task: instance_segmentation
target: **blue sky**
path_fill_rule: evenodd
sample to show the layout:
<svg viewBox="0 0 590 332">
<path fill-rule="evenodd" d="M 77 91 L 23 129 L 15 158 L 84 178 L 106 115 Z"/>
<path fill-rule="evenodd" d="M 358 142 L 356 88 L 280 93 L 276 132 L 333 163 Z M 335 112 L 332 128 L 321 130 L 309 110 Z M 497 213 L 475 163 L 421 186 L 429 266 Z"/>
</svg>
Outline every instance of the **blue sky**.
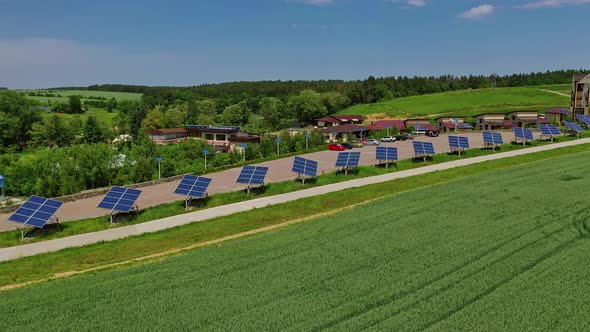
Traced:
<svg viewBox="0 0 590 332">
<path fill-rule="evenodd" d="M 360 79 L 368 76 L 511 73 L 589 67 L 590 35 L 587 25 L 590 8 L 590 0 L 260 0 L 132 1 L 0 0 L 0 85 L 12 88 L 34 88 L 112 83 L 156 85 L 189 85 L 239 80 L 288 79 Z"/>
</svg>

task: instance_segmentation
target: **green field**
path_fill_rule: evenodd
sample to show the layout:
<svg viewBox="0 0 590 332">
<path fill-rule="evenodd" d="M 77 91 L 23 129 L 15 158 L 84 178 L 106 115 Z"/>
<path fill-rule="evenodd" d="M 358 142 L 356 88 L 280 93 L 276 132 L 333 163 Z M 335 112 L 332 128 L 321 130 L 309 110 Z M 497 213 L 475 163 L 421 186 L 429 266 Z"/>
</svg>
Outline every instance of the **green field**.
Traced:
<svg viewBox="0 0 590 332">
<path fill-rule="evenodd" d="M 103 109 L 91 109 L 83 114 L 67 114 L 63 113 L 41 112 L 42 117 L 49 117 L 57 114 L 58 116 L 62 117 L 67 120 L 71 120 L 74 117 L 79 116 L 84 122 L 90 114 L 99 120 L 99 121 L 107 126 L 107 128 L 112 128 L 112 123 L 117 114 L 117 111 L 109 112 Z"/>
<path fill-rule="evenodd" d="M 401 98 L 374 104 L 366 104 L 354 106 L 339 113 L 344 114 L 366 115 L 377 114 L 384 114 L 390 117 L 406 118 L 419 117 L 432 117 L 453 115 L 458 116 L 471 116 L 486 112 L 509 112 L 517 110 L 537 110 L 542 111 L 554 107 L 564 107 L 569 105 L 569 97 L 563 96 L 540 90 L 541 87 L 518 87 L 516 88 L 505 88 L 457 91 Z M 553 91 L 565 91 L 565 86 L 554 85 L 543 87 Z"/>
<path fill-rule="evenodd" d="M 587 312 L 590 308 L 587 258 L 590 253 L 589 211 L 586 207 L 586 194 L 590 179 L 582 165 L 590 162 L 590 151 L 473 175 L 398 194 L 352 210 L 286 228 L 188 252 L 182 255 L 130 268 L 84 275 L 2 293 L 0 299 L 0 330 L 50 330 L 63 329 L 140 330 L 200 329 L 215 330 L 358 330 L 362 329 L 383 330 L 584 330 L 590 323 Z M 472 167 L 447 172 L 455 175 Z M 359 193 L 369 189 L 354 188 Z M 106 251 L 113 245 L 103 244 Z M 431 176 L 444 176 L 445 171 Z"/>
<path fill-rule="evenodd" d="M 88 97 L 103 97 L 108 99 L 113 98 L 117 99 L 118 101 L 123 100 L 139 100 L 143 94 L 135 93 L 114 92 L 104 91 L 73 90 L 28 90 L 26 91 L 21 91 L 26 93 L 29 92 L 49 92 L 56 95 L 60 95 L 62 97 L 50 97 L 28 96 L 26 97 L 28 98 L 40 101 L 43 104 L 47 104 L 49 101 L 54 102 L 67 102 L 70 95 L 78 95 L 82 96 L 82 101 L 89 100 Z"/>
</svg>

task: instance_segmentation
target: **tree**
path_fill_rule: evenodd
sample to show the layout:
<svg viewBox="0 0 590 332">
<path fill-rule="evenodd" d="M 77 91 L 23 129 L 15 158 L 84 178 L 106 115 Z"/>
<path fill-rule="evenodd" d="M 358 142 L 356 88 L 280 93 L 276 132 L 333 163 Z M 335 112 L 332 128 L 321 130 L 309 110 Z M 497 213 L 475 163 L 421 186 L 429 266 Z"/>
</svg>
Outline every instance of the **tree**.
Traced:
<svg viewBox="0 0 590 332">
<path fill-rule="evenodd" d="M 222 115 L 222 120 L 224 125 L 228 125 L 241 126 L 247 122 L 250 111 L 241 104 L 234 104 L 236 105 L 231 105 L 225 108 Z"/>
<path fill-rule="evenodd" d="M 117 102 L 115 98 L 113 97 L 106 102 L 106 107 L 105 107 L 108 112 L 111 112 L 117 108 Z"/>
<path fill-rule="evenodd" d="M 187 116 L 187 123 L 189 124 L 212 125 L 216 123 L 217 112 L 215 103 L 211 100 L 205 100 L 203 101 L 196 101 L 189 109 Z"/>
<path fill-rule="evenodd" d="M 69 98 L 68 105 L 69 113 L 74 114 L 79 114 L 83 113 L 82 105 L 81 101 L 80 96 L 76 95 L 72 95 L 67 98 Z"/>
<path fill-rule="evenodd" d="M 350 99 L 342 94 L 335 92 L 329 92 L 321 94 L 322 100 L 327 109 L 329 114 L 333 114 L 339 111 L 344 109 L 350 105 Z"/>
<path fill-rule="evenodd" d="M 83 135 L 83 141 L 87 143 L 95 143 L 104 142 L 108 137 L 106 130 L 98 121 L 94 116 L 88 116 L 88 117 L 84 126 Z"/>
<path fill-rule="evenodd" d="M 162 106 L 156 106 L 156 107 L 148 112 L 146 116 L 143 120 L 141 124 L 141 127 L 147 130 L 157 129 L 162 128 L 162 122 L 164 114 Z"/>
<path fill-rule="evenodd" d="M 162 126 L 165 128 L 175 128 L 184 127 L 188 112 L 188 103 L 182 103 L 184 104 L 174 106 L 166 111 L 163 115 L 162 120 Z"/>
<path fill-rule="evenodd" d="M 313 119 L 322 117 L 327 115 L 328 111 L 322 100 L 322 98 L 320 94 L 312 90 L 304 90 L 298 95 L 292 96 L 289 100 L 287 108 L 295 115 L 298 120 L 304 123 L 310 123 Z"/>
<path fill-rule="evenodd" d="M 35 123 L 41 121 L 41 116 L 37 108 L 25 97 L 18 93 L 10 91 L 2 91 L 0 94 L 0 144 L 5 147 L 13 145 L 17 145 L 24 146 L 30 139 L 30 131 Z"/>
<path fill-rule="evenodd" d="M 274 97 L 265 97 L 259 102 L 259 106 L 260 114 L 264 119 L 267 126 L 272 129 L 278 129 L 281 123 L 287 116 L 285 109 L 284 103 L 278 98 Z"/>
<path fill-rule="evenodd" d="M 48 146 L 54 144 L 61 147 L 71 145 L 74 139 L 74 133 L 71 126 L 63 120 L 62 116 L 56 115 L 54 114 L 48 118 L 42 123 L 36 123 L 31 130 L 31 136 L 33 144 L 39 146 Z"/>
</svg>

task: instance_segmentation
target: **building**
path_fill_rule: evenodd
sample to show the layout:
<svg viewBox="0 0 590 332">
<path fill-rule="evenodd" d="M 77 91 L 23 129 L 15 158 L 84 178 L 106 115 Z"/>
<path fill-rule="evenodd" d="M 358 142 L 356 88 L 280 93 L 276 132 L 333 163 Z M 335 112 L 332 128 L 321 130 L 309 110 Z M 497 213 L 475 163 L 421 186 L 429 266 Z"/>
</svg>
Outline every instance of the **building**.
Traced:
<svg viewBox="0 0 590 332">
<path fill-rule="evenodd" d="M 187 139 L 187 130 L 184 128 L 168 128 L 164 129 L 156 129 L 148 131 L 149 136 L 155 143 L 159 145 L 172 144 L 179 144 L 183 140 Z"/>
<path fill-rule="evenodd" d="M 574 115 L 590 115 L 590 73 L 585 75 L 578 75 L 573 77 L 572 92 L 571 102 L 570 109 L 570 113 Z"/>
<path fill-rule="evenodd" d="M 364 117 L 360 115 L 337 115 L 333 116 L 329 116 L 315 120 L 315 126 L 322 128 L 327 128 L 339 126 L 348 124 L 361 125 L 364 121 Z"/>
<path fill-rule="evenodd" d="M 240 127 L 230 126 L 219 126 L 197 125 L 186 126 L 188 137 L 200 138 L 206 140 L 208 144 L 214 146 L 217 151 L 227 152 L 227 151 L 231 150 L 233 145 L 240 145 L 244 143 L 260 143 L 261 137 L 256 135 L 252 135 L 242 132 Z"/>
<path fill-rule="evenodd" d="M 323 135 L 327 140 L 331 141 L 335 141 L 339 138 L 347 139 L 351 135 L 353 135 L 360 138 L 361 132 L 361 127 L 357 125 L 353 124 L 345 124 L 341 125 L 335 127 L 323 129 L 322 131 Z"/>
<path fill-rule="evenodd" d="M 368 131 L 380 131 L 390 129 L 394 129 L 394 128 L 402 132 L 407 130 L 407 128 L 404 121 L 402 120 L 381 120 L 372 123 L 366 127 L 367 132 Z"/>
<path fill-rule="evenodd" d="M 429 132 L 436 133 L 440 132 L 440 128 L 434 125 L 430 122 L 430 119 L 422 118 L 415 118 L 413 119 L 408 119 L 404 121 L 406 128 L 414 127 L 412 128 L 414 128 L 416 132 L 420 133 L 422 132 L 427 133 Z"/>
<path fill-rule="evenodd" d="M 442 128 L 443 132 L 469 131 L 474 129 L 471 124 L 465 122 L 465 117 L 440 117 L 435 119 L 437 123 L 439 128 Z"/>
<path fill-rule="evenodd" d="M 513 121 L 514 125 L 517 127 L 524 127 L 528 125 L 535 125 L 541 122 L 545 122 L 540 119 L 537 111 L 531 111 L 518 111 L 512 112 L 507 115 L 508 118 Z"/>
<path fill-rule="evenodd" d="M 545 111 L 545 113 L 544 118 L 549 122 L 557 122 L 560 124 L 564 123 L 563 122 L 569 114 L 569 111 L 566 109 L 555 108 Z"/>
<path fill-rule="evenodd" d="M 493 130 L 510 129 L 514 127 L 513 121 L 505 118 L 507 114 L 503 113 L 483 113 L 475 116 L 475 120 L 476 128 L 480 130 Z"/>
</svg>

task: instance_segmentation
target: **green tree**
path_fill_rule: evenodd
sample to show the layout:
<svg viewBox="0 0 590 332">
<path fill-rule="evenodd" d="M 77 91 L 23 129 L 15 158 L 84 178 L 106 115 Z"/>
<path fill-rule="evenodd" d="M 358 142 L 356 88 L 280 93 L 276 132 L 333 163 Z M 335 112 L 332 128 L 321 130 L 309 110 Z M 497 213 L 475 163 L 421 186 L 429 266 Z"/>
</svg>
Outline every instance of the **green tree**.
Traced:
<svg viewBox="0 0 590 332">
<path fill-rule="evenodd" d="M 298 120 L 304 123 L 311 123 L 314 119 L 326 116 L 328 113 L 327 107 L 323 103 L 321 95 L 313 90 L 304 90 L 298 95 L 292 96 L 289 100 L 287 107 Z"/>
<path fill-rule="evenodd" d="M 339 111 L 344 109 L 350 105 L 350 99 L 347 97 L 337 92 L 329 92 L 321 94 L 322 100 L 327 109 L 329 114 L 333 114 Z"/>
<path fill-rule="evenodd" d="M 250 111 L 240 104 L 235 104 L 229 106 L 224 109 L 222 116 L 222 121 L 224 125 L 232 125 L 239 126 L 244 125 L 247 121 Z"/>
<path fill-rule="evenodd" d="M 81 101 L 80 96 L 76 95 L 72 95 L 68 97 L 68 105 L 69 113 L 74 114 L 79 114 L 83 113 L 82 105 Z"/>
<path fill-rule="evenodd" d="M 111 112 L 117 108 L 117 100 L 113 97 L 106 102 L 106 106 L 105 109 L 109 112 Z"/>
<path fill-rule="evenodd" d="M 88 116 L 88 117 L 84 125 L 83 136 L 83 141 L 87 143 L 95 143 L 104 142 L 108 137 L 106 130 L 99 122 L 94 116 Z"/>
<path fill-rule="evenodd" d="M 62 117 L 54 114 L 46 119 L 43 123 L 36 123 L 31 131 L 32 141 L 35 146 L 43 146 L 56 145 L 61 147 L 71 145 L 74 139 L 74 134 L 70 125 L 64 121 Z"/>
<path fill-rule="evenodd" d="M 188 104 L 184 103 L 184 104 L 174 106 L 170 108 L 163 114 L 162 121 L 162 126 L 165 128 L 175 128 L 184 127 L 185 123 L 188 113 Z"/>
<path fill-rule="evenodd" d="M 16 92 L 8 91 L 2 91 L 0 94 L 0 142 L 1 146 L 5 147 L 13 145 L 17 145 L 24 146 L 30 139 L 30 132 L 34 124 L 41 121 L 41 116 L 37 108 L 24 96 Z"/>
<path fill-rule="evenodd" d="M 283 102 L 279 98 L 273 97 L 264 97 L 259 103 L 259 111 L 261 116 L 263 116 L 265 122 L 268 127 L 272 129 L 278 129 L 281 123 L 287 116 L 285 106 Z"/>
<path fill-rule="evenodd" d="M 143 120 L 141 126 L 143 128 L 147 130 L 157 129 L 162 128 L 162 121 L 164 116 L 163 107 L 161 106 L 156 106 L 156 107 L 148 112 L 146 116 Z"/>
</svg>

